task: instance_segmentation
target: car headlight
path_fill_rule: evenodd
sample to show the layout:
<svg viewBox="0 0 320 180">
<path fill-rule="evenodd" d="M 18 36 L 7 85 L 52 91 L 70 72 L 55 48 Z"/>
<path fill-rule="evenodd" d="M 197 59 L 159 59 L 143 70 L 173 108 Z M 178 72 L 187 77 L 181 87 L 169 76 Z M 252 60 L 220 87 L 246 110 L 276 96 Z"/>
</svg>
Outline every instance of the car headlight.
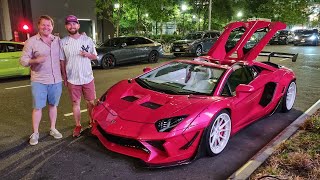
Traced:
<svg viewBox="0 0 320 180">
<path fill-rule="evenodd" d="M 184 120 L 187 116 L 188 115 L 185 115 L 181 116 L 174 117 L 158 120 L 155 124 L 156 128 L 158 132 L 168 132 L 178 125 L 180 122 Z"/>
<path fill-rule="evenodd" d="M 297 36 L 295 36 L 294 39 L 297 40 L 300 38 Z"/>
<path fill-rule="evenodd" d="M 308 38 L 311 40 L 315 40 L 317 38 L 316 35 L 312 35 L 312 36 Z"/>
<path fill-rule="evenodd" d="M 101 60 L 103 56 L 103 54 L 98 54 L 97 56 L 97 60 Z"/>
</svg>

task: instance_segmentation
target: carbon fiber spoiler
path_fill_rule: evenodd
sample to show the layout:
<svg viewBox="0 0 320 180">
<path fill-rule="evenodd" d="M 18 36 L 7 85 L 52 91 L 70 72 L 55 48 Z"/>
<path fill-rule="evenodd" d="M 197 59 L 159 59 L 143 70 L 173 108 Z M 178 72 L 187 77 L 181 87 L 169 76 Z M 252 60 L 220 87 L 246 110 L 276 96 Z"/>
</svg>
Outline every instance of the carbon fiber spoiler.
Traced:
<svg viewBox="0 0 320 180">
<path fill-rule="evenodd" d="M 272 57 L 287 58 L 291 58 L 292 60 L 292 62 L 296 62 L 297 56 L 298 58 L 298 52 L 297 54 L 287 53 L 277 52 L 261 51 L 259 54 L 259 56 L 267 56 L 268 58 L 268 62 L 270 62 L 270 58 Z"/>
</svg>

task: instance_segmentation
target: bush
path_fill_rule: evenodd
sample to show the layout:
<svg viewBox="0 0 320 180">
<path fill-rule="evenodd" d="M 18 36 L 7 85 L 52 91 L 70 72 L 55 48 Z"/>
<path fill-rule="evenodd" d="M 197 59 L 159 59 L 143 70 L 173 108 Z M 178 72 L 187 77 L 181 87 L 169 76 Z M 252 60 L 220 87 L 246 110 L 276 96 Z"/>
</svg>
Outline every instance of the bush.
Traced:
<svg viewBox="0 0 320 180">
<path fill-rule="evenodd" d="M 175 42 L 173 41 L 178 40 L 182 38 L 182 36 L 180 35 L 174 35 L 165 34 L 161 35 L 150 35 L 149 38 L 160 43 L 165 44 Z"/>
</svg>

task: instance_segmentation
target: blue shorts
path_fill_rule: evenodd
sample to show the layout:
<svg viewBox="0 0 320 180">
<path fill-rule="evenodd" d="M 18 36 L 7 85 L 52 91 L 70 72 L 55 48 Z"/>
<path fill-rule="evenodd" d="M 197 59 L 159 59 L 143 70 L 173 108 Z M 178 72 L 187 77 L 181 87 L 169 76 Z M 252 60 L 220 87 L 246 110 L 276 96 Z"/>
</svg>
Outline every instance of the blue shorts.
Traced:
<svg viewBox="0 0 320 180">
<path fill-rule="evenodd" d="M 33 99 L 33 108 L 36 109 L 41 109 L 45 107 L 47 102 L 47 100 L 49 105 L 58 106 L 62 91 L 62 82 L 54 84 L 44 84 L 37 82 L 31 82 L 31 87 Z"/>
</svg>

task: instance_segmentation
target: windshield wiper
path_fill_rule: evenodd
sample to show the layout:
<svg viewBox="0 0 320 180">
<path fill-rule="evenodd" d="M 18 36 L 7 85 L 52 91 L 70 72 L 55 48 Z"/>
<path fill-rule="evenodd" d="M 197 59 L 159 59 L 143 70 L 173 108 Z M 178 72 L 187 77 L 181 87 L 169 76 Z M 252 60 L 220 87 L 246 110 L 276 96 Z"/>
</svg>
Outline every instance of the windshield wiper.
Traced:
<svg viewBox="0 0 320 180">
<path fill-rule="evenodd" d="M 147 81 L 149 80 L 139 78 L 135 79 L 138 80 L 136 81 L 140 83 L 139 84 L 148 89 L 153 90 L 155 89 L 146 82 Z"/>
</svg>

